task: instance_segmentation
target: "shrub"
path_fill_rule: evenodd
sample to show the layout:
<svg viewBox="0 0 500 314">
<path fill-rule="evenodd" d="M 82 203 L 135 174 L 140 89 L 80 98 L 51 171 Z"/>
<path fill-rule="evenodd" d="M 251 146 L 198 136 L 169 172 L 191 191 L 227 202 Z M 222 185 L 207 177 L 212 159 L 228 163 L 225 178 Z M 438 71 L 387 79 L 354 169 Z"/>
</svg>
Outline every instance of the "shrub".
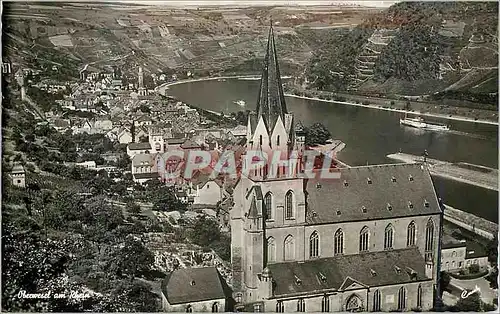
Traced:
<svg viewBox="0 0 500 314">
<path fill-rule="evenodd" d="M 483 311 L 488 312 L 495 311 L 495 306 L 494 304 L 484 303 L 483 306 Z M 498 302 L 497 298 L 492 301 L 496 301 Z"/>
<path fill-rule="evenodd" d="M 480 268 L 478 264 L 473 264 L 469 266 L 469 272 L 472 274 L 478 273 L 480 270 Z"/>
<path fill-rule="evenodd" d="M 488 274 L 488 270 L 485 270 L 485 271 L 477 273 L 471 273 L 463 275 L 450 273 L 450 277 L 451 276 L 454 278 L 464 280 L 472 279 L 476 279 L 484 276 Z"/>
</svg>

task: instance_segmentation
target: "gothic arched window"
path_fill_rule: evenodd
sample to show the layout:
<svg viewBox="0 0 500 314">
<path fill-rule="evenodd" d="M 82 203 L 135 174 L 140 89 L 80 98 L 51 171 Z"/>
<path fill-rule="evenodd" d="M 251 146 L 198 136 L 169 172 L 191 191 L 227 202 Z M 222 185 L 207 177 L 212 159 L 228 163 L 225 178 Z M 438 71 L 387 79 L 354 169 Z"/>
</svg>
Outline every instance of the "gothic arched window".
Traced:
<svg viewBox="0 0 500 314">
<path fill-rule="evenodd" d="M 422 287 L 420 284 L 417 289 L 417 307 L 422 308 L 422 302 L 423 292 Z"/>
<path fill-rule="evenodd" d="M 405 287 L 401 287 L 399 290 L 398 297 L 398 310 L 405 310 L 406 308 L 406 291 Z"/>
<path fill-rule="evenodd" d="M 295 250 L 294 243 L 294 239 L 292 235 L 288 235 L 285 239 L 284 244 L 284 260 L 288 261 L 293 260 L 294 260 L 294 248 Z"/>
<path fill-rule="evenodd" d="M 355 295 L 350 296 L 346 304 L 346 311 L 353 312 L 357 312 L 362 311 L 363 307 L 362 308 L 362 303 L 360 299 L 357 295 L 353 294 Z"/>
<path fill-rule="evenodd" d="M 385 249 L 392 249 L 393 247 L 394 234 L 394 230 L 391 224 L 389 224 L 385 229 L 384 248 Z"/>
<path fill-rule="evenodd" d="M 285 312 L 284 311 L 284 305 L 283 301 L 277 301 L 276 306 L 276 312 L 281 313 Z"/>
<path fill-rule="evenodd" d="M 334 255 L 343 254 L 343 231 L 340 229 L 339 229 L 335 232 L 334 237 Z"/>
<path fill-rule="evenodd" d="M 272 206 L 272 196 L 271 192 L 268 192 L 265 197 L 266 216 L 266 219 L 269 220 L 273 219 L 272 212 L 273 207 Z"/>
<path fill-rule="evenodd" d="M 416 232 L 416 227 L 414 221 L 413 221 L 408 225 L 407 232 L 407 246 L 414 246 L 416 241 L 415 242 Z"/>
<path fill-rule="evenodd" d="M 325 295 L 322 299 L 321 310 L 321 312 L 329 312 L 330 306 L 330 304 L 329 297 Z"/>
<path fill-rule="evenodd" d="M 276 245 L 275 241 L 273 237 L 269 237 L 268 239 L 267 237 L 267 258 L 268 262 L 272 262 L 276 261 Z"/>
<path fill-rule="evenodd" d="M 190 306 L 189 304 L 186 308 L 186 312 L 190 313 L 193 312 L 191 304 Z"/>
<path fill-rule="evenodd" d="M 312 233 L 309 240 L 310 256 L 311 257 L 318 257 L 319 255 L 319 236 L 317 232 L 316 231 Z"/>
<path fill-rule="evenodd" d="M 213 302 L 212 308 L 212 312 L 218 312 L 218 309 L 219 307 L 217 302 L 215 302 L 214 304 Z"/>
<path fill-rule="evenodd" d="M 294 196 L 292 191 L 290 190 L 286 193 L 285 198 L 285 219 L 292 219 L 294 214 Z"/>
<path fill-rule="evenodd" d="M 433 219 L 429 219 L 427 224 L 426 227 L 426 234 L 425 251 L 428 252 L 432 251 L 433 250 L 434 242 L 434 224 L 432 220 Z"/>
<path fill-rule="evenodd" d="M 359 245 L 359 251 L 361 252 L 365 252 L 369 250 L 369 228 L 366 226 L 362 228 L 360 232 Z"/>
<path fill-rule="evenodd" d="M 304 298 L 303 300 L 302 298 L 297 301 L 297 312 L 305 312 L 305 303 Z"/>
<path fill-rule="evenodd" d="M 381 309 L 381 295 L 379 290 L 377 290 L 374 292 L 373 303 L 373 310 L 374 312 L 382 310 Z"/>
</svg>

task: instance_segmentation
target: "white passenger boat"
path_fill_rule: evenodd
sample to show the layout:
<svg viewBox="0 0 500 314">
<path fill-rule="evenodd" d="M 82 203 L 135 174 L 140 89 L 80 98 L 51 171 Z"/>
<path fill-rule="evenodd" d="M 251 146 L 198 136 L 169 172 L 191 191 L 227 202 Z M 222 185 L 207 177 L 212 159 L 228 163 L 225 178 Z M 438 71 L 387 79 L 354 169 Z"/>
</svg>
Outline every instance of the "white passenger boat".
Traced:
<svg viewBox="0 0 500 314">
<path fill-rule="evenodd" d="M 400 124 L 416 128 L 429 130 L 440 131 L 448 131 L 449 129 L 448 125 L 443 124 L 426 122 L 420 117 L 413 118 L 409 118 L 405 115 L 405 119 L 400 119 Z"/>
<path fill-rule="evenodd" d="M 237 100 L 239 101 L 235 101 L 234 103 L 240 105 L 238 106 L 244 107 L 246 105 L 245 101 L 241 100 Z"/>
</svg>

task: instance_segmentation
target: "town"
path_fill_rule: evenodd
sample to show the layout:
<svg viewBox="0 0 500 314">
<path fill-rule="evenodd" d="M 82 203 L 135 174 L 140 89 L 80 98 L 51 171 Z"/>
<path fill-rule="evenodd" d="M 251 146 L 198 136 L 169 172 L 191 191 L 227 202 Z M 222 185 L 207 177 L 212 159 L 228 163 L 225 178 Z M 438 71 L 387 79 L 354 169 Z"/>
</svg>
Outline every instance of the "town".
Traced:
<svg viewBox="0 0 500 314">
<path fill-rule="evenodd" d="M 57 65 L 42 70 L 5 58 L 2 63 L 2 161 L 3 277 L 9 278 L 3 284 L 2 306 L 9 311 L 64 311 L 227 312 L 446 311 L 497 310 L 497 241 L 498 225 L 444 204 L 436 192 L 427 161 L 350 167 L 338 157 L 346 144 L 321 123 L 307 125 L 287 107 L 280 68 L 282 52 L 276 49 L 274 23 L 269 22 L 257 102 L 237 112 L 221 112 L 203 109 L 169 94 L 169 86 L 196 80 L 193 70 L 179 69 L 174 73 L 154 74 L 140 66 L 124 69 L 114 63 L 96 66 L 87 63 L 77 69 L 78 76 L 68 81 Z M 281 163 L 249 168 L 257 161 L 251 151 L 286 152 Z M 85 296 L 54 298 L 56 294 Z M 308 171 L 330 177 L 303 175 Z M 235 164 L 223 162 L 229 154 Z M 219 171 L 231 166 L 235 173 Z M 470 299 L 460 297 L 470 292 Z"/>
</svg>

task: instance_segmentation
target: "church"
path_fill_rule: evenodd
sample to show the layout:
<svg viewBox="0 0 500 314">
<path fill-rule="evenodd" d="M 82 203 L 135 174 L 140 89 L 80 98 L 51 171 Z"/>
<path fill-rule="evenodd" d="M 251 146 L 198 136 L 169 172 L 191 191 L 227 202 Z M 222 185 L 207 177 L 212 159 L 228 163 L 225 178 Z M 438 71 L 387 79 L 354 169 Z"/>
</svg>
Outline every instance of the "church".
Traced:
<svg viewBox="0 0 500 314">
<path fill-rule="evenodd" d="M 278 312 L 406 311 L 416 310 L 427 311 L 433 308 L 435 296 L 438 290 L 439 250 L 442 216 L 441 204 L 436 194 L 428 169 L 421 164 L 396 164 L 340 168 L 336 179 L 304 178 L 302 157 L 305 149 L 305 133 L 292 113 L 288 112 L 283 92 L 273 31 L 271 25 L 256 110 L 248 117 L 247 150 L 280 151 L 287 153 L 298 151 L 300 155 L 291 158 L 288 166 L 252 172 L 240 178 L 233 195 L 234 205 L 230 212 L 233 295 L 237 311 Z"/>
</svg>

